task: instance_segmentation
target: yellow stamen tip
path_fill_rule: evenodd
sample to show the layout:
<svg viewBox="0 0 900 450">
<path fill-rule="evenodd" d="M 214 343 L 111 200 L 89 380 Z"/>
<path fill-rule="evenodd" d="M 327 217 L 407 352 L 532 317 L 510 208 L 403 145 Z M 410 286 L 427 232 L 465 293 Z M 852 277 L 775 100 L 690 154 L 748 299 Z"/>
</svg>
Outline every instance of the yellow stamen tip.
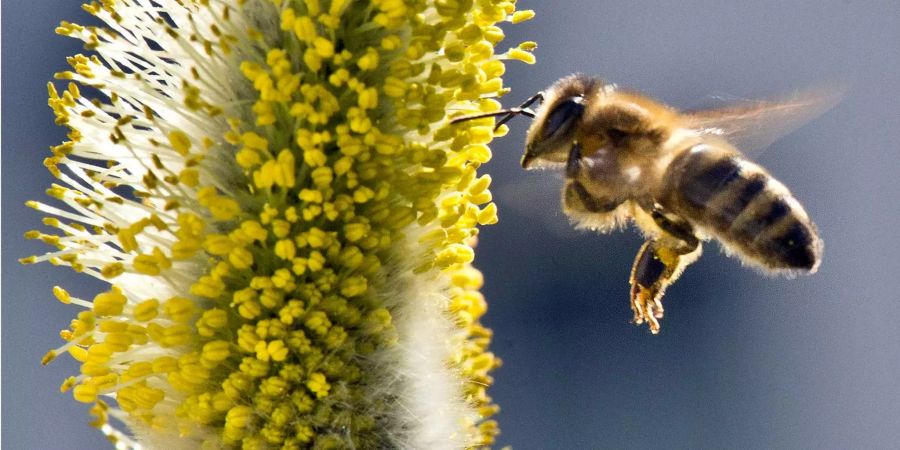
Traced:
<svg viewBox="0 0 900 450">
<path fill-rule="evenodd" d="M 46 365 L 48 364 L 55 359 L 57 355 L 55 351 L 51 350 L 44 354 L 42 358 L 41 363 L 42 365 Z"/>
</svg>

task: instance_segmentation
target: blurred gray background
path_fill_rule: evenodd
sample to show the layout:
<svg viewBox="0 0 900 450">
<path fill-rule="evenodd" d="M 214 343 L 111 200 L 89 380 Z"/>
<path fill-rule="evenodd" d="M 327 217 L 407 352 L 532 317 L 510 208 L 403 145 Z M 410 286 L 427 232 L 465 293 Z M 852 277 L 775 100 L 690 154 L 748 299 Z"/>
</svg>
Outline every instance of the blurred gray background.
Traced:
<svg viewBox="0 0 900 450">
<path fill-rule="evenodd" d="M 817 275 L 792 280 L 765 278 L 723 255 L 713 243 L 667 294 L 662 332 L 657 337 L 630 323 L 627 277 L 640 240 L 633 230 L 606 235 L 571 230 L 558 205 L 558 180 L 548 174 L 524 173 L 518 166 L 527 119 L 515 118 L 510 135 L 494 144 L 494 160 L 484 168 L 493 176 L 501 223 L 483 230 L 476 263 L 485 274 L 490 310 L 484 321 L 495 331 L 494 351 L 505 361 L 490 392 L 502 407 L 500 444 L 520 449 L 663 448 L 897 448 L 900 437 L 900 359 L 898 229 L 900 113 L 900 4 L 894 1 L 587 1 L 542 2 L 520 0 L 520 7 L 537 9 L 535 20 L 507 29 L 511 46 L 522 40 L 538 40 L 537 66 L 510 63 L 506 81 L 514 90 L 503 102 L 513 105 L 574 70 L 597 75 L 683 108 L 705 105 L 711 97 L 760 98 L 828 80 L 848 83 L 850 91 L 834 110 L 777 143 L 756 159 L 792 189 L 819 226 L 826 245 L 824 264 Z M 3 443 L 10 449 L 108 448 L 100 434 L 87 426 L 86 408 L 55 389 L 77 367 L 64 357 L 46 369 L 39 366 L 41 354 L 60 343 L 55 331 L 66 326 L 74 311 L 51 299 L 51 285 L 62 284 L 85 296 L 95 290 L 84 278 L 51 266 L 20 267 L 14 259 L 45 250 L 41 244 L 22 242 L 22 232 L 39 226 L 39 215 L 21 205 L 26 199 L 39 198 L 52 180 L 41 164 L 49 146 L 64 140 L 64 130 L 53 126 L 44 84 L 80 47 L 75 41 L 52 34 L 58 20 L 85 20 L 75 1 L 3 1 L 2 6 L 3 209 L 2 344 Z"/>
</svg>

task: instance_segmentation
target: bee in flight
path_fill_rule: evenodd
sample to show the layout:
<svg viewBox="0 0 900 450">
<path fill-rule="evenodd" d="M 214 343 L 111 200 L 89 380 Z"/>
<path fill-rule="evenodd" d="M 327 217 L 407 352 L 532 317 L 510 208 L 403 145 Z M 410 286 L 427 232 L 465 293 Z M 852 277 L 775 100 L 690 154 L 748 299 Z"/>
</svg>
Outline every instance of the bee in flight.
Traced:
<svg viewBox="0 0 900 450">
<path fill-rule="evenodd" d="M 701 241 L 712 239 L 719 241 L 727 253 L 738 256 L 746 264 L 774 274 L 794 275 L 815 272 L 821 261 L 823 246 L 815 225 L 788 189 L 759 165 L 751 161 L 733 145 L 741 143 L 760 148 L 832 106 L 837 98 L 836 89 L 811 90 L 781 101 L 746 102 L 726 108 L 684 113 L 647 97 L 577 73 L 562 79 L 515 108 L 454 118 L 452 123 L 501 116 L 497 128 L 518 114 L 535 119 L 527 133 L 522 168 L 561 168 L 566 176 L 561 198 L 565 214 L 579 226 L 605 232 L 633 221 L 643 232 L 647 239 L 638 252 L 630 275 L 630 295 L 635 324 L 647 323 L 655 335 L 664 312 L 661 300 L 665 291 L 701 253 Z"/>
</svg>

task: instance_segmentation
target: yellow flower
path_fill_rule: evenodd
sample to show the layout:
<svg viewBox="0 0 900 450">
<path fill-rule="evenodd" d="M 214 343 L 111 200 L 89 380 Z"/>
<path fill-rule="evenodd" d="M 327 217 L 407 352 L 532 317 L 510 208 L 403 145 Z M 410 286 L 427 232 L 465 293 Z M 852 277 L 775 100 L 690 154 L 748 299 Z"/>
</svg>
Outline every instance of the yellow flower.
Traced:
<svg viewBox="0 0 900 450">
<path fill-rule="evenodd" d="M 44 357 L 44 364 L 65 353 L 81 362 L 81 371 L 61 385 L 78 401 L 93 404 L 94 424 L 122 448 L 384 448 L 464 448 L 491 444 L 499 428 L 489 417 L 498 410 L 485 392 L 498 361 L 487 349 L 491 334 L 478 321 L 486 311 L 481 274 L 471 266 L 477 226 L 497 222 L 487 177 L 476 170 L 491 157 L 487 144 L 506 129 L 492 130 L 489 119 L 450 125 L 449 116 L 499 109 L 505 59 L 533 62 L 533 42 L 495 52 L 504 35 L 497 23 L 530 20 L 532 11 L 515 11 L 514 1 L 286 0 L 257 1 L 104 0 L 84 7 L 109 28 L 84 27 L 63 21 L 57 32 L 83 40 L 93 55 L 68 58 L 73 70 L 56 75 L 69 83 L 64 92 L 49 84 L 50 101 L 58 123 L 70 128 L 69 141 L 55 147 L 45 164 L 61 183 L 47 190 L 60 206 L 31 202 L 57 234 L 33 231 L 26 234 L 56 247 L 53 252 L 23 259 L 26 263 L 49 261 L 108 282 L 111 286 L 91 299 L 76 298 L 60 286 L 52 290 L 58 300 L 82 309 L 61 336 L 67 342 Z"/>
</svg>

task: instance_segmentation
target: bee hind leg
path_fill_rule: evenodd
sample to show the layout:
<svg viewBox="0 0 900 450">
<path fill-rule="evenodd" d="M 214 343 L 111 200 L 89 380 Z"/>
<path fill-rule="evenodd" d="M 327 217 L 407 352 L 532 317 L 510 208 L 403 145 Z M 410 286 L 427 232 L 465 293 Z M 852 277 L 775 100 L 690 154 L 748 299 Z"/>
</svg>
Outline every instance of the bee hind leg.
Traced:
<svg viewBox="0 0 900 450">
<path fill-rule="evenodd" d="M 694 235 L 689 224 L 680 219 L 667 216 L 661 210 L 654 208 L 651 213 L 654 220 L 664 232 L 662 236 L 649 240 L 643 244 L 638 253 L 633 266 L 630 279 L 631 289 L 631 307 L 634 313 L 634 322 L 638 324 L 647 323 L 652 333 L 657 334 L 660 328 L 659 321 L 663 316 L 664 311 L 661 301 L 667 287 L 676 281 L 686 266 L 695 261 L 700 254 L 701 248 L 699 241 Z"/>
</svg>

